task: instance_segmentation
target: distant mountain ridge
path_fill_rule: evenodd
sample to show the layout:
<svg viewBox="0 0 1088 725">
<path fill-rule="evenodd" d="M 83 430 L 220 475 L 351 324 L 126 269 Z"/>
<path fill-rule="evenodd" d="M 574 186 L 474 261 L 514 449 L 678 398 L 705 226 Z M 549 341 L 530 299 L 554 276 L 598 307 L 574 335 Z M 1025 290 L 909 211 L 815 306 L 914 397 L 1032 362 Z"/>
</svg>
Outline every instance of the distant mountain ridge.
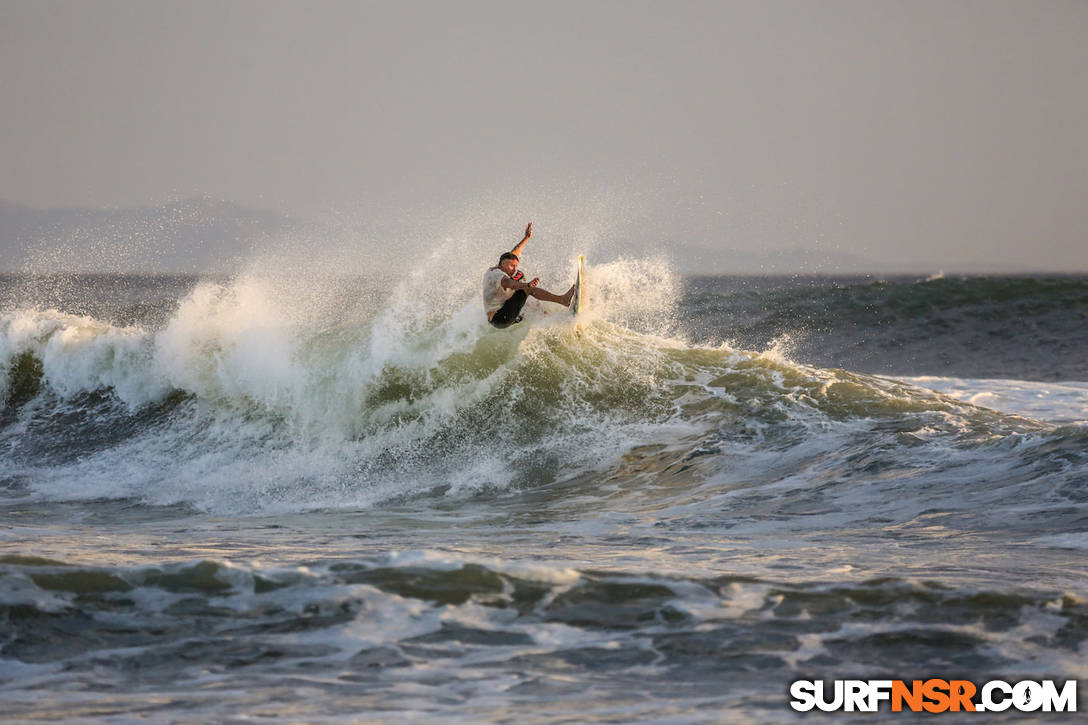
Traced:
<svg viewBox="0 0 1088 725">
<path fill-rule="evenodd" d="M 40 209 L 0 200 L 0 271 L 42 273 L 61 271 L 115 273 L 145 272 L 158 273 L 191 273 L 229 270 L 235 261 L 263 242 L 294 227 L 294 222 L 278 212 L 251 210 L 232 203 L 208 198 L 196 198 L 157 206 L 120 209 Z"/>
<path fill-rule="evenodd" d="M 0 200 L 0 272 L 45 274 L 54 272 L 222 274 L 234 271 L 257 250 L 284 237 L 317 228 L 312 220 L 296 219 L 275 211 L 254 210 L 229 202 L 203 197 L 154 206 L 113 209 L 41 209 Z M 699 243 L 630 239 L 605 247 L 604 252 L 662 255 L 671 261 L 674 269 L 684 275 L 895 274 L 932 274 L 949 273 L 1002 274 L 1031 271 L 1010 269 L 998 263 L 928 268 L 922 265 L 884 260 L 879 262 L 864 256 L 816 246 L 775 249 L 708 248 L 718 240 L 703 240 Z"/>
</svg>

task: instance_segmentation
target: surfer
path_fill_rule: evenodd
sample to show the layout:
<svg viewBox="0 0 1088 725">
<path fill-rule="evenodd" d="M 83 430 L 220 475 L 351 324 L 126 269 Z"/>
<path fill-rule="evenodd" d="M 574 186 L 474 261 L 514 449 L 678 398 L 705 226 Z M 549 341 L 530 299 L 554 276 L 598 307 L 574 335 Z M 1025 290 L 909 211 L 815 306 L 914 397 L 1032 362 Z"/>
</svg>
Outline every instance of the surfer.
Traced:
<svg viewBox="0 0 1088 725">
<path fill-rule="evenodd" d="M 497 265 L 491 268 L 485 273 L 483 283 L 483 302 L 489 323 L 495 327 L 502 329 L 521 321 L 520 311 L 530 296 L 540 300 L 553 302 L 569 308 L 575 291 L 574 284 L 563 296 L 557 295 L 538 287 L 539 277 L 525 283 L 522 273 L 517 271 L 519 256 L 532 234 L 532 222 L 526 228 L 524 237 L 512 250 L 501 255 Z"/>
</svg>

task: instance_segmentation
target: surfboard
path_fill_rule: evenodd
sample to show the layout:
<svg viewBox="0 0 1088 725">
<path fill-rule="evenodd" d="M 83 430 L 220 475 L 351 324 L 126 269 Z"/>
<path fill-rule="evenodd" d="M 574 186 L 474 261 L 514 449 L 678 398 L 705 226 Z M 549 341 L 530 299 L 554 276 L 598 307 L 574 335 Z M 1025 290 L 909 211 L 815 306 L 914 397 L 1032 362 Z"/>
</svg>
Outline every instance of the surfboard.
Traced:
<svg viewBox="0 0 1088 725">
<path fill-rule="evenodd" d="M 584 309 L 584 303 L 583 298 L 585 289 L 584 282 L 584 255 L 579 255 L 577 268 L 574 295 L 570 307 L 572 315 L 577 316 L 580 311 Z"/>
</svg>

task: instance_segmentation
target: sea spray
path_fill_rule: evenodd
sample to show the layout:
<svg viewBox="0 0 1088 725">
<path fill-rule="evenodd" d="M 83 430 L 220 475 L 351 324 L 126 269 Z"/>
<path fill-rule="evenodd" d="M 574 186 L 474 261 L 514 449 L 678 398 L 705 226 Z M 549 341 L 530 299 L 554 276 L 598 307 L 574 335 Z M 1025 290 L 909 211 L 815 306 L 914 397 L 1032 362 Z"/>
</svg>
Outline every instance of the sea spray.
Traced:
<svg viewBox="0 0 1088 725">
<path fill-rule="evenodd" d="M 1088 433 L 1077 421 L 1084 349 L 1072 333 L 1038 356 L 1044 334 L 1078 330 L 1077 285 L 1072 282 L 677 280 L 652 261 L 597 257 L 593 314 L 578 318 L 541 304 L 511 330 L 488 329 L 477 298 L 482 256 L 453 263 L 473 272 L 463 280 L 427 263 L 422 274 L 335 274 L 328 264 L 267 265 L 229 279 L 72 278 L 79 303 L 5 306 L 0 335 L 10 392 L 0 415 L 0 692 L 13 719 L 355 721 L 409 710 L 425 718 L 504 722 L 524 716 L 592 721 L 779 721 L 787 710 L 789 681 L 894 674 L 920 680 L 953 672 L 977 680 L 1086 676 L 1085 506 L 1088 501 Z M 993 315 L 986 365 L 1066 377 L 1060 386 L 1027 377 L 995 381 L 932 376 L 979 363 L 974 336 L 960 340 L 946 330 Z M 905 366 L 923 360 L 907 380 L 872 374 L 865 354 L 887 343 Z M 532 258 L 549 284 L 569 274 L 570 258 L 556 252 L 554 273 L 541 255 Z M 1012 325 L 989 295 L 1003 289 L 1025 305 Z M 933 284 L 962 284 L 963 305 L 940 308 Z M 836 365 L 818 363 L 821 344 L 841 355 Z M 919 332 L 907 355 L 894 345 Z"/>
<path fill-rule="evenodd" d="M 280 506 L 359 505 L 435 488 L 458 491 L 573 475 L 591 462 L 619 456 L 632 431 L 665 422 L 675 411 L 663 382 L 676 373 L 672 364 L 648 353 L 636 333 L 582 335 L 559 305 L 535 304 L 520 327 L 504 334 L 488 328 L 474 294 L 444 317 L 413 293 L 419 276 L 410 274 L 376 296 L 370 279 L 355 279 L 358 296 L 384 299 L 384 307 L 331 311 L 325 286 L 301 295 L 298 277 L 287 277 L 287 293 L 274 279 L 245 274 L 228 283 L 198 282 L 159 330 L 122 326 L 52 310 L 19 310 L 5 314 L 3 342 L 9 363 L 26 354 L 42 364 L 40 405 L 22 414 L 44 422 L 77 409 L 88 423 L 74 428 L 61 456 L 55 444 L 23 439 L 18 463 L 41 469 L 39 492 L 51 490 L 47 482 L 75 476 L 85 481 L 80 490 L 51 491 L 66 498 L 133 496 L 162 504 L 182 502 L 234 512 Z M 665 317 L 678 284 L 665 265 L 622 261 L 601 267 L 595 321 L 618 333 L 624 329 L 605 322 L 619 294 L 637 285 L 641 302 L 627 311 L 649 324 Z M 145 432 L 131 422 L 154 408 L 164 416 Z M 339 278 L 336 294 L 344 295 L 348 284 Z M 113 398 L 125 405 L 121 414 L 112 407 Z M 72 463 L 68 451 L 81 452 Z"/>
</svg>

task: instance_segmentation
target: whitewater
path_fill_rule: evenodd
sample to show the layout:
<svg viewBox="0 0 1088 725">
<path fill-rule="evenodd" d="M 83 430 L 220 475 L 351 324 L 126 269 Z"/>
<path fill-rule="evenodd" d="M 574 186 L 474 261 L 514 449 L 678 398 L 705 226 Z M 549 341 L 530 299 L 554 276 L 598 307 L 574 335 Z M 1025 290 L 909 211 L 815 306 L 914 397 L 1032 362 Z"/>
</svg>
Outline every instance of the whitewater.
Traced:
<svg viewBox="0 0 1088 725">
<path fill-rule="evenodd" d="M 530 302 L 524 323 L 502 332 L 487 327 L 476 288 L 491 258 L 462 251 L 452 263 L 436 253 L 401 271 L 384 267 L 348 274 L 329 265 L 254 263 L 232 278 L 23 274 L 0 279 L 0 694 L 15 721 L 338 722 L 451 719 L 478 722 L 782 722 L 801 717 L 788 708 L 788 683 L 798 679 L 961 677 L 972 681 L 1086 677 L 1088 629 L 1088 280 L 1079 277 L 793 278 L 680 277 L 663 258 L 589 257 L 587 314 L 574 318 L 554 305 Z M 551 289 L 571 279 L 576 249 L 555 248 L 523 263 Z"/>
</svg>

